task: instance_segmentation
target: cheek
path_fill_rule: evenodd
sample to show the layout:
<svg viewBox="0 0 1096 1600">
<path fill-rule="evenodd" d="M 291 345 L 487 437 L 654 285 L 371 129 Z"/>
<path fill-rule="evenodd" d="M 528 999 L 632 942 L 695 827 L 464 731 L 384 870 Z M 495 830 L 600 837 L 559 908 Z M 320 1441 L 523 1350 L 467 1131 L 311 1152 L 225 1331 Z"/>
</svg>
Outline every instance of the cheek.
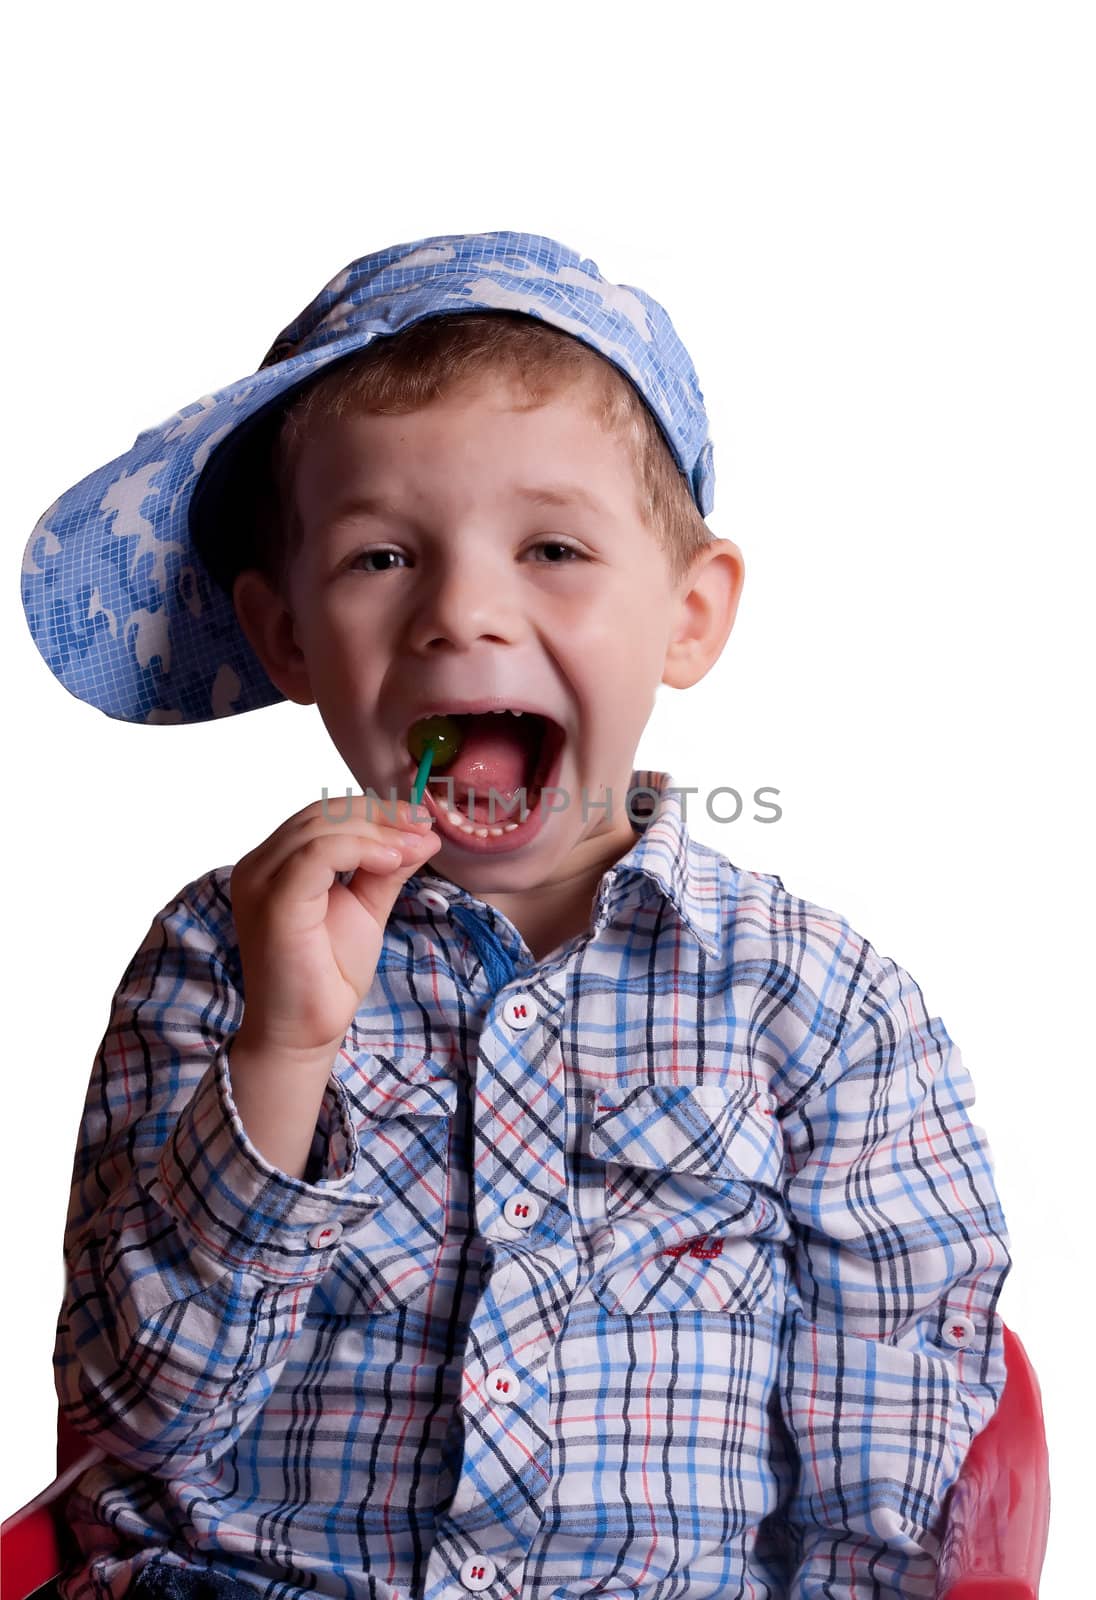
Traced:
<svg viewBox="0 0 1096 1600">
<path fill-rule="evenodd" d="M 579 654 L 611 660 L 631 659 L 635 650 L 649 655 L 658 635 L 659 621 L 646 608 L 628 596 L 618 596 L 611 603 L 582 608 L 574 608 L 560 619 L 559 632 L 567 638 L 572 657 L 577 659 Z"/>
<path fill-rule="evenodd" d="M 610 691 L 609 700 L 647 703 L 649 686 L 661 680 L 667 646 L 662 618 L 627 610 L 614 619 L 585 630 L 568 631 L 570 659 L 579 665 L 585 661 Z"/>
<path fill-rule="evenodd" d="M 319 634 L 309 641 L 308 660 L 310 680 L 319 700 L 328 702 L 335 711 L 367 702 L 379 676 L 379 658 L 375 644 L 365 632 L 347 636 L 340 632 L 331 631 Z"/>
</svg>

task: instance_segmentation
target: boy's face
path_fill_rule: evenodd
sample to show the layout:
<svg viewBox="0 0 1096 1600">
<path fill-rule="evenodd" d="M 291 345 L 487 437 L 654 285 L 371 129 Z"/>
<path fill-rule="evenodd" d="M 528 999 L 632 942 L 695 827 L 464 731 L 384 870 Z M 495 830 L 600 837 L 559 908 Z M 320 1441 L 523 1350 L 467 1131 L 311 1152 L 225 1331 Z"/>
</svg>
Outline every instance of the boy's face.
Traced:
<svg viewBox="0 0 1096 1600">
<path fill-rule="evenodd" d="M 714 541 L 684 582 L 673 587 L 667 560 L 639 515 L 634 470 L 622 442 L 598 427 L 573 391 L 531 411 L 514 409 L 525 397 L 494 377 L 403 416 L 357 415 L 325 423 L 302 444 L 294 486 L 302 534 L 283 605 L 255 573 L 238 579 L 235 598 L 242 622 L 273 680 L 292 700 L 317 704 L 329 733 L 361 788 L 408 798 L 417 763 L 408 751 L 407 730 L 425 713 L 497 696 L 502 705 L 537 708 L 559 725 L 565 738 L 553 783 L 569 797 L 565 808 L 549 812 L 546 798 L 539 828 L 472 841 L 438 817 L 443 844 L 431 864 L 475 893 L 520 892 L 588 870 L 593 876 L 635 840 L 624 806 L 634 755 L 661 681 L 685 688 L 706 673 L 730 632 L 742 579 L 742 557 L 730 541 Z M 533 498 L 538 490 L 569 495 L 563 504 Z M 613 812 L 594 808 L 612 790 Z M 498 810 L 499 824 L 520 817 Z"/>
</svg>

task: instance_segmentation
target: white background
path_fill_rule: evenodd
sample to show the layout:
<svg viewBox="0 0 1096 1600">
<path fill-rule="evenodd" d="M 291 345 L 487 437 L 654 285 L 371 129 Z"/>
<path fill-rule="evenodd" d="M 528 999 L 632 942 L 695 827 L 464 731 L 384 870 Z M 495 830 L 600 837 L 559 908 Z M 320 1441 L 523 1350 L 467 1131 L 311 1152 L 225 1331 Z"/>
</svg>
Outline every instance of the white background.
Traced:
<svg viewBox="0 0 1096 1600">
<path fill-rule="evenodd" d="M 1091 1539 L 1091 1246 L 1093 1102 L 1090 620 L 1094 572 L 1093 9 L 1062 4 L 597 5 L 217 6 L 41 7 L 10 29 L 3 121 L 8 170 L 3 319 L 7 579 L 0 587 L 6 709 L 3 1437 L 0 1512 L 8 1514 L 52 1477 L 55 1418 L 51 1364 L 69 1171 L 84 1094 L 115 986 L 156 911 L 191 877 L 238 857 L 321 791 L 350 781 L 314 712 L 287 704 L 215 725 L 153 729 L 114 723 L 62 691 L 32 646 L 16 576 L 31 526 L 58 494 L 178 407 L 253 370 L 282 325 L 356 255 L 433 233 L 511 228 L 553 235 L 663 301 L 694 358 L 709 407 L 718 475 L 712 529 L 743 547 L 748 579 L 725 656 L 693 692 L 663 691 L 637 762 L 668 768 L 680 784 L 779 788 L 782 820 L 721 826 L 692 811 L 696 834 L 741 865 L 779 873 L 789 890 L 835 910 L 914 974 L 972 1070 L 1015 1250 L 1001 1312 L 1024 1339 L 1043 1384 L 1055 1501 L 1043 1597 L 1070 1596 Z"/>
</svg>

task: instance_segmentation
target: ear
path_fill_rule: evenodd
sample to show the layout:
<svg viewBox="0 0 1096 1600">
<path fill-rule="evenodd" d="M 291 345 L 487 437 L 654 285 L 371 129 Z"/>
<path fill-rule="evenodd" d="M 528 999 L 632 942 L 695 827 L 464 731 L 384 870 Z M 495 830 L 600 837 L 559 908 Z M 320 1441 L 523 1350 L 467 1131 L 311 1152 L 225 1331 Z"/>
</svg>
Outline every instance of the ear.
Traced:
<svg viewBox="0 0 1096 1600">
<path fill-rule="evenodd" d="M 675 688 L 689 688 L 701 680 L 719 657 L 734 625 L 745 574 L 744 558 L 738 546 L 731 540 L 716 539 L 700 551 L 678 588 L 678 608 L 673 632 L 667 649 L 662 682 Z"/>
<path fill-rule="evenodd" d="M 258 569 L 248 569 L 238 574 L 233 586 L 232 599 L 238 623 L 272 683 L 289 699 L 299 704 L 315 703 L 305 659 L 297 643 L 293 616 L 287 602 Z"/>
</svg>

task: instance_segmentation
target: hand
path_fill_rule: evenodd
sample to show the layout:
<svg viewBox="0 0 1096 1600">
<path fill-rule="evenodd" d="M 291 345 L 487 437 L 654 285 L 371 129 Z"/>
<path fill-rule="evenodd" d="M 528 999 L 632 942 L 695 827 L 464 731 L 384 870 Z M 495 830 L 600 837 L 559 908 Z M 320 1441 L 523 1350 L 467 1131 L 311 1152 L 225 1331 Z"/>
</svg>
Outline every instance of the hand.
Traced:
<svg viewBox="0 0 1096 1600">
<path fill-rule="evenodd" d="M 245 1014 L 236 1039 L 254 1052 L 281 1059 L 334 1059 L 360 1003 L 373 982 L 388 916 L 405 880 L 434 854 L 442 844 L 421 804 L 415 821 L 408 801 L 398 802 L 394 822 L 387 820 L 393 808 L 370 796 L 368 820 L 365 795 L 355 795 L 341 821 L 324 815 L 324 801 L 315 801 L 279 826 L 266 840 L 239 860 L 231 875 L 230 891 L 244 974 Z M 337 882 L 335 873 L 355 869 L 348 885 Z"/>
</svg>

